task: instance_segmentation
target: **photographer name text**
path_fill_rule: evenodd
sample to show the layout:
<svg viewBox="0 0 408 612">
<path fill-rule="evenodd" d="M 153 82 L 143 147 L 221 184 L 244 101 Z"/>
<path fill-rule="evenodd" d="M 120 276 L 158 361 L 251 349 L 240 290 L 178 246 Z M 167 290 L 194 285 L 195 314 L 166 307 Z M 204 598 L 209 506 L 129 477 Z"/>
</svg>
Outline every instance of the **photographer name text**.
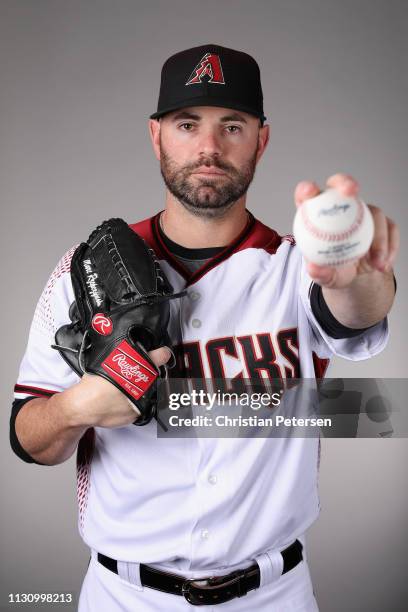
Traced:
<svg viewBox="0 0 408 612">
<path fill-rule="evenodd" d="M 332 427 L 332 422 L 331 418 L 311 418 L 285 417 L 280 415 L 265 418 L 255 415 L 247 417 L 238 416 L 232 417 L 225 415 L 219 415 L 215 417 L 204 415 L 199 415 L 192 417 L 185 417 L 175 414 L 169 417 L 168 422 L 170 426 L 175 427 L 276 427 Z"/>
</svg>

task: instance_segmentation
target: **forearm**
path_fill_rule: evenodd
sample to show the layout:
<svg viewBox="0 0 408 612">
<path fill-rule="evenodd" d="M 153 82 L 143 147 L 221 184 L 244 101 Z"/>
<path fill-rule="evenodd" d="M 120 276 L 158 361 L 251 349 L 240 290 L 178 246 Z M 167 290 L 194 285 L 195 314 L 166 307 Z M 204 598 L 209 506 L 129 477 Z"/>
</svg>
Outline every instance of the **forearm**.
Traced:
<svg viewBox="0 0 408 612">
<path fill-rule="evenodd" d="M 21 446 L 33 459 L 42 464 L 53 465 L 64 462 L 72 455 L 76 448 L 80 439 L 89 427 L 123 427 L 134 422 L 140 414 L 137 408 L 121 391 L 108 381 L 101 377 L 85 374 L 78 383 L 66 390 L 47 399 L 34 399 L 27 402 L 21 409 L 15 420 L 16 435 Z M 168 360 L 168 356 L 162 360 L 155 358 L 155 363 L 161 365 Z M 149 354 L 154 355 L 162 352 L 166 353 L 165 349 L 158 349 Z"/>
<path fill-rule="evenodd" d="M 333 316 L 342 324 L 348 327 L 357 329 L 371 326 L 382 320 L 390 311 L 395 295 L 395 289 L 393 271 L 387 273 L 375 271 L 357 276 L 349 286 L 339 289 L 322 288 L 323 297 Z"/>
<path fill-rule="evenodd" d="M 40 398 L 31 400 L 23 406 L 17 416 L 15 424 L 17 437 L 24 450 L 37 462 L 48 465 L 55 465 L 63 462 L 70 458 L 75 451 L 80 439 L 89 426 L 75 424 L 73 419 L 74 405 L 76 401 L 77 385 L 75 386 L 61 393 L 56 394 L 50 398 Z"/>
</svg>

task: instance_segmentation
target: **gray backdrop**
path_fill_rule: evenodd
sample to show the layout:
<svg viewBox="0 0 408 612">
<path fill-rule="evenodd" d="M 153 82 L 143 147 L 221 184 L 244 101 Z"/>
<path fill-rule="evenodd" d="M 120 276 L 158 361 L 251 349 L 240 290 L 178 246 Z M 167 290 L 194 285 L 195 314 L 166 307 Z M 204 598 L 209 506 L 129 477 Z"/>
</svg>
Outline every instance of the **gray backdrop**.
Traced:
<svg viewBox="0 0 408 612">
<path fill-rule="evenodd" d="M 1 253 L 3 298 L 2 405 L 2 433 L 1 610 L 8 610 L 8 592 L 72 592 L 77 596 L 89 555 L 76 530 L 75 460 L 53 468 L 26 465 L 11 454 L 8 444 L 8 420 L 12 391 L 35 305 L 51 269 L 68 247 L 86 237 L 98 221 L 119 215 L 131 222 L 147 217 L 164 206 L 164 189 L 148 138 L 146 119 L 156 106 L 161 65 L 166 57 L 183 48 L 213 42 L 242 49 L 257 57 L 262 71 L 266 114 L 271 125 L 271 141 L 249 194 L 248 207 L 266 223 L 287 234 L 294 215 L 292 192 L 298 180 L 309 177 L 321 182 L 334 171 L 348 171 L 360 180 L 364 199 L 382 206 L 404 231 L 406 224 L 407 118 L 407 3 L 402 0 L 194 1 L 6 0 L 0 1 L 0 135 L 0 179 L 2 219 Z M 323 441 L 320 487 L 322 514 L 309 533 L 309 555 L 318 602 L 323 612 L 405 610 L 407 541 L 406 439 Z M 358 363 L 337 360 L 330 374 L 359 377 L 406 377 L 406 253 L 404 243 L 397 268 L 398 298 L 390 317 L 391 338 L 387 349 L 377 358 Z"/>
</svg>

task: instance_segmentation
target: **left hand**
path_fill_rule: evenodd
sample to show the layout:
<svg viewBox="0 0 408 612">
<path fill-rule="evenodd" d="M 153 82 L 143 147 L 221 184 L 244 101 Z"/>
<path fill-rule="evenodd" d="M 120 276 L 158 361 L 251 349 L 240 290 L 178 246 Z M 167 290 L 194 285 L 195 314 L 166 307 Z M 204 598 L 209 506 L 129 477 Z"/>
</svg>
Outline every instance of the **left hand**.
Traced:
<svg viewBox="0 0 408 612">
<path fill-rule="evenodd" d="M 332 289 L 339 289 L 349 286 L 357 276 L 377 271 L 387 274 L 392 270 L 399 246 L 399 230 L 396 224 L 384 214 L 379 207 L 368 204 L 374 223 L 374 236 L 369 252 L 358 260 L 337 268 L 329 266 L 320 266 L 306 260 L 308 273 L 317 284 Z M 359 186 L 357 181 L 349 175 L 339 173 L 331 176 L 326 183 L 326 188 L 334 188 L 346 196 L 358 196 Z M 298 208 L 304 201 L 318 195 L 321 191 L 318 185 L 312 181 L 301 181 L 295 189 L 295 203 Z"/>
</svg>

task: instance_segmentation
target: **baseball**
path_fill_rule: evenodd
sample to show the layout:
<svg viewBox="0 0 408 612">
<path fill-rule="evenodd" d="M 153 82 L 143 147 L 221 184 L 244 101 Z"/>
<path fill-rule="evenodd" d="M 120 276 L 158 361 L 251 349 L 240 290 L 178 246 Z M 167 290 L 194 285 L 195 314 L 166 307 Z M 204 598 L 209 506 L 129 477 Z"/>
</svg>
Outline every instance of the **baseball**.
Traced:
<svg viewBox="0 0 408 612">
<path fill-rule="evenodd" d="M 298 209 L 294 221 L 293 231 L 296 242 L 304 256 L 310 261 L 316 264 L 338 267 L 352 262 L 366 254 L 370 247 L 374 234 L 374 223 L 370 210 L 361 199 L 342 195 L 336 189 L 329 189 L 315 197 L 305 201 Z"/>
</svg>

